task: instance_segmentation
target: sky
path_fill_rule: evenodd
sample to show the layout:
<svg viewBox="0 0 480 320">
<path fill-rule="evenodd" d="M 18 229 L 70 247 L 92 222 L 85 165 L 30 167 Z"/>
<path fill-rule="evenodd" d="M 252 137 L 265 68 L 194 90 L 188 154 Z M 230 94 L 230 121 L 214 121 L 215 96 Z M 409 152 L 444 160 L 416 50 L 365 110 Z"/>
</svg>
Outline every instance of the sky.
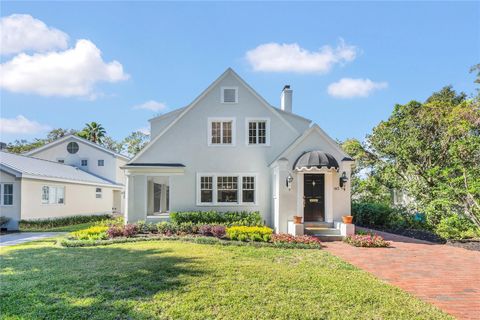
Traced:
<svg viewBox="0 0 480 320">
<path fill-rule="evenodd" d="M 469 73 L 470 67 L 480 62 L 480 2 L 208 2 L 14 2 L 2 1 L 0 5 L 0 96 L 0 141 L 9 142 L 19 139 L 42 138 L 52 127 L 82 129 L 87 122 L 98 121 L 114 139 L 122 139 L 132 131 L 148 129 L 148 119 L 188 104 L 230 66 L 272 105 L 279 106 L 281 89 L 288 83 L 293 90 L 293 112 L 313 120 L 335 139 L 343 140 L 351 137 L 363 140 L 379 122 L 388 118 L 397 103 L 403 104 L 413 100 L 423 101 L 446 84 L 469 94 L 475 93 L 474 74 Z"/>
</svg>

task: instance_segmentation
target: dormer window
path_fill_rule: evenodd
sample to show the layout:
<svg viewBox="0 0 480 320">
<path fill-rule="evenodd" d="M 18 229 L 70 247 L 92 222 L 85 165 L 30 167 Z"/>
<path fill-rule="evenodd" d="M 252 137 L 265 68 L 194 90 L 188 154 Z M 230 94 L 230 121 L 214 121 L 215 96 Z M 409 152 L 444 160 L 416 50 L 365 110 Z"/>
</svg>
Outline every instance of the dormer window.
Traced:
<svg viewBox="0 0 480 320">
<path fill-rule="evenodd" d="M 221 90 L 221 102 L 224 103 L 238 103 L 238 88 L 236 87 L 222 87 Z"/>
</svg>

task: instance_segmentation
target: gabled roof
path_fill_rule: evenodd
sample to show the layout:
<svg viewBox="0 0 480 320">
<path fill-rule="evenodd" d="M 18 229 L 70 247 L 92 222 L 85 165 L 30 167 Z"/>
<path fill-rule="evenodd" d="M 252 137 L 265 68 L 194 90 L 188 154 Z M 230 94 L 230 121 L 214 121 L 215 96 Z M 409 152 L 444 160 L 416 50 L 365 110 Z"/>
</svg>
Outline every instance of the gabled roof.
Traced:
<svg viewBox="0 0 480 320">
<path fill-rule="evenodd" d="M 324 131 L 316 124 L 314 124 L 294 141 L 283 151 L 270 163 L 270 166 L 278 160 L 286 156 L 290 152 L 311 134 L 311 133 L 316 132 L 320 134 L 325 140 L 329 144 L 336 150 L 345 158 L 350 158 L 336 142 Z"/>
<path fill-rule="evenodd" d="M 52 142 L 46 144 L 38 148 L 29 151 L 25 153 L 24 154 L 24 155 L 31 156 L 43 150 L 45 150 L 49 148 L 59 144 L 69 139 L 74 139 L 105 152 L 114 156 L 117 157 L 121 158 L 128 161 L 130 160 L 130 158 L 126 156 L 119 153 L 117 153 L 109 149 L 98 144 L 92 142 L 86 139 L 80 137 L 74 134 L 69 134 Z"/>
<path fill-rule="evenodd" d="M 78 168 L 52 161 L 40 159 L 23 155 L 14 154 L 2 151 L 0 151 L 0 168 L 18 177 L 47 180 L 62 181 L 74 183 L 96 185 L 114 187 L 123 187 L 110 181 L 109 181 L 87 172 L 83 171 Z"/>
<path fill-rule="evenodd" d="M 293 132 L 299 134 L 295 127 L 281 115 L 278 109 L 272 106 L 262 97 L 246 82 L 231 68 L 229 68 L 221 75 L 209 86 L 191 103 L 185 107 L 179 110 L 182 110 L 174 120 L 161 132 L 150 141 L 145 148 L 144 148 L 129 162 L 131 163 L 140 157 L 144 153 L 161 137 L 182 118 L 193 108 L 197 105 L 197 103 L 211 91 L 219 83 L 228 75 L 232 75 L 249 91 L 260 101 L 262 105 L 275 115 L 281 119 Z M 167 114 L 160 116 L 160 117 L 168 115 Z M 152 120 L 156 118 L 150 119 Z"/>
</svg>

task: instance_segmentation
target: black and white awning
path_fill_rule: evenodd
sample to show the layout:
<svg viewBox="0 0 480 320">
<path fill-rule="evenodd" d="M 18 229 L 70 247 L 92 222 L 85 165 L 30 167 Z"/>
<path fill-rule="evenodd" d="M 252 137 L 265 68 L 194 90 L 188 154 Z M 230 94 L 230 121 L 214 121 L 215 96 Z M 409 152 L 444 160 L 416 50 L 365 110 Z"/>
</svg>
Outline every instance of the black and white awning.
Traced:
<svg viewBox="0 0 480 320">
<path fill-rule="evenodd" d="M 333 169 L 331 168 L 338 169 L 339 167 L 338 163 L 336 160 L 331 154 L 321 151 L 310 151 L 302 154 L 295 162 L 293 169 L 296 170 L 309 169 L 316 168 L 320 169 L 322 168 Z"/>
</svg>

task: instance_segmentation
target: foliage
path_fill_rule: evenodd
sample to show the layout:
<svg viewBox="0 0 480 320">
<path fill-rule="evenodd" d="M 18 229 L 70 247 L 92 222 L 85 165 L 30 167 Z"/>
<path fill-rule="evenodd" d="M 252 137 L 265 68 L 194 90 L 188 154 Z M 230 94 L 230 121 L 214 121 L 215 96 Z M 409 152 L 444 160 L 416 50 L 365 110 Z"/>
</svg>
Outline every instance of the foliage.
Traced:
<svg viewBox="0 0 480 320">
<path fill-rule="evenodd" d="M 170 213 L 170 218 L 172 222 L 179 223 L 191 222 L 197 224 L 212 224 L 233 225 L 256 226 L 262 225 L 262 219 L 260 214 L 258 211 L 252 212 L 243 211 L 241 212 L 222 212 L 224 213 L 213 211 L 190 211 L 188 212 L 176 212 Z"/>
<path fill-rule="evenodd" d="M 215 237 L 217 238 L 221 238 L 225 237 L 226 233 L 226 227 L 222 225 L 214 225 L 216 226 L 212 226 L 211 230 L 211 234 Z"/>
<path fill-rule="evenodd" d="M 212 225 L 203 225 L 199 227 L 199 234 L 206 236 L 211 236 L 212 234 Z"/>
<path fill-rule="evenodd" d="M 107 214 L 102 215 L 98 215 L 80 216 L 81 215 L 74 216 L 55 218 L 44 219 L 32 220 L 20 220 L 20 229 L 24 231 L 37 230 L 46 230 L 59 227 L 68 226 L 92 222 L 110 221 L 112 217 Z"/>
<path fill-rule="evenodd" d="M 347 243 L 357 247 L 388 247 L 390 246 L 390 242 L 384 240 L 381 236 L 374 234 L 366 234 L 364 235 L 358 234 L 354 235 L 348 236 L 343 240 Z"/>
<path fill-rule="evenodd" d="M 124 147 L 123 142 L 120 142 L 113 139 L 113 138 L 109 136 L 105 136 L 102 138 L 101 145 L 104 147 L 117 153 L 122 153 Z"/>
<path fill-rule="evenodd" d="M 133 157 L 134 156 L 138 153 L 148 144 L 150 137 L 151 136 L 139 131 L 134 131 L 136 132 L 133 132 L 123 140 L 122 144 L 125 145 L 127 151 L 129 155 Z"/>
<path fill-rule="evenodd" d="M 472 222 L 465 218 L 458 215 L 451 215 L 453 216 L 446 217 L 441 220 L 436 229 L 436 233 L 440 236 L 445 239 L 457 240 L 464 239 L 476 238 L 480 238 L 480 228 L 476 227 Z"/>
<path fill-rule="evenodd" d="M 108 238 L 125 237 L 129 238 L 135 236 L 139 231 L 139 227 L 135 224 L 119 225 L 115 225 L 115 224 L 108 227 L 106 232 L 108 236 Z"/>
<path fill-rule="evenodd" d="M 78 240 L 103 240 L 107 239 L 107 233 L 108 227 L 102 226 L 94 226 L 89 228 L 73 232 L 69 234 L 69 237 Z"/>
<path fill-rule="evenodd" d="M 106 134 L 106 131 L 102 125 L 96 122 L 89 122 L 91 123 L 86 123 L 84 128 L 79 132 L 77 134 L 78 136 L 91 141 L 95 143 L 102 144 L 102 141 Z"/>
<path fill-rule="evenodd" d="M 226 234 L 228 238 L 232 240 L 245 241 L 262 241 L 266 242 L 270 241 L 271 236 L 273 232 L 271 228 L 265 226 L 261 227 L 255 226 L 233 226 L 226 229 Z"/>
<path fill-rule="evenodd" d="M 11 219 L 11 218 L 4 216 L 0 216 L 0 227 L 3 227 L 8 224 Z"/>
<path fill-rule="evenodd" d="M 271 237 L 271 241 L 274 243 L 296 243 L 313 245 L 317 245 L 321 248 L 321 241 L 317 238 L 309 235 L 297 236 L 290 235 L 290 234 L 281 233 L 279 234 L 273 234 Z"/>
</svg>

